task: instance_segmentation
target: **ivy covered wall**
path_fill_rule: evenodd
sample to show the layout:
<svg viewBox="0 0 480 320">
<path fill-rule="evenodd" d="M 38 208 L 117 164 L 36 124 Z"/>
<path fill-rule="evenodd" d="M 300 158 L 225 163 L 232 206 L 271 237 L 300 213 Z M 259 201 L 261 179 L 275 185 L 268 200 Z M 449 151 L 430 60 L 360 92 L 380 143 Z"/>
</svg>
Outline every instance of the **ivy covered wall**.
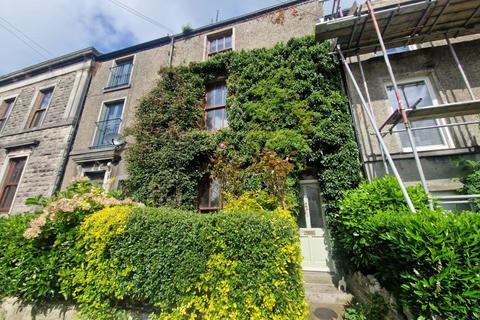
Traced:
<svg viewBox="0 0 480 320">
<path fill-rule="evenodd" d="M 228 53 L 215 56 L 207 61 L 180 67 L 161 70 L 159 83 L 138 105 L 136 125 L 130 131 L 136 141 L 129 150 L 127 160 L 130 178 L 127 183 L 127 190 L 137 200 L 156 205 L 167 205 L 180 208 L 192 209 L 198 206 L 198 185 L 202 178 L 211 176 L 220 178 L 230 196 L 237 197 L 250 191 L 258 192 L 263 190 L 265 194 L 275 197 L 279 205 L 292 209 L 298 206 L 297 185 L 300 178 L 306 173 L 319 179 L 322 194 L 328 206 L 334 207 L 342 192 L 357 185 L 360 179 L 360 168 L 357 148 L 347 101 L 341 91 L 341 82 L 337 63 L 329 52 L 329 43 L 316 43 L 313 36 L 291 40 L 286 44 L 278 44 L 274 48 Z M 209 133 L 203 129 L 203 113 L 206 85 L 221 78 L 226 79 L 228 89 L 227 110 L 229 128 Z"/>
</svg>

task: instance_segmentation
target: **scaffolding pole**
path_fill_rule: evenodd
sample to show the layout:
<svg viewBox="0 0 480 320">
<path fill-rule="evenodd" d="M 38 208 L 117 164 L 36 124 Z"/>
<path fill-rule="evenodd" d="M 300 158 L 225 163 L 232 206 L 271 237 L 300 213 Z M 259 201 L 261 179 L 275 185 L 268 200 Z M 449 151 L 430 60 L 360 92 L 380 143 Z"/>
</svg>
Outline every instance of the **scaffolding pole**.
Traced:
<svg viewBox="0 0 480 320">
<path fill-rule="evenodd" d="M 468 78 L 467 78 L 462 65 L 460 61 L 452 44 L 451 43 L 449 38 L 447 34 L 445 32 L 445 39 L 453 57 L 465 84 L 472 100 L 475 100 L 475 96 L 472 89 L 470 84 Z"/>
<path fill-rule="evenodd" d="M 399 110 L 401 114 L 406 130 L 412 150 L 419 175 L 424 190 L 428 196 L 430 208 L 433 210 L 433 203 L 426 180 L 421 162 L 417 151 L 410 123 L 407 116 L 396 80 L 390 62 L 388 55 L 378 23 L 375 14 L 374 10 L 371 3 L 371 0 L 367 0 L 366 2 L 370 15 L 371 19 L 379 41 L 384 58 L 387 69 L 395 92 L 395 96 L 397 101 Z"/>
<path fill-rule="evenodd" d="M 363 66 L 359 55 L 357 53 L 357 59 L 361 75 L 368 104 L 374 120 L 376 123 L 376 118 L 374 113 L 368 88 L 368 86 L 364 72 Z M 380 145 L 380 147 L 381 155 L 386 174 L 388 175 L 390 174 L 388 166 L 385 159 L 384 151 Z"/>
<path fill-rule="evenodd" d="M 372 114 L 369 109 L 368 105 L 358 84 L 352 72 L 350 67 L 343 54 L 340 47 L 337 47 L 337 50 L 345 69 L 353 84 L 357 93 L 360 98 L 362 107 L 368 118 L 371 124 L 374 129 L 382 149 L 383 149 L 388 162 L 393 173 L 398 182 L 403 195 L 411 212 L 415 213 L 416 211 L 414 206 L 403 182 L 398 172 L 391 156 L 384 142 L 377 125 Z"/>
</svg>

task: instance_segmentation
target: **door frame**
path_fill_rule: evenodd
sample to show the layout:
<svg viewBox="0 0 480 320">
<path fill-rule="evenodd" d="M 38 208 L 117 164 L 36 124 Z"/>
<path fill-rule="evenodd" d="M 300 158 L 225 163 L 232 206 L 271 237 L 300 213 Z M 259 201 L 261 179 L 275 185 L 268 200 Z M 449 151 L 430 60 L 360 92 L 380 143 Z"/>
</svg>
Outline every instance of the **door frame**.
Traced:
<svg viewBox="0 0 480 320">
<path fill-rule="evenodd" d="M 307 179 L 303 180 L 299 180 L 300 190 L 300 194 L 304 186 L 314 186 L 317 190 L 319 195 L 320 205 L 320 210 L 321 218 L 323 222 L 323 228 L 311 228 L 310 210 L 308 210 L 308 220 L 307 217 L 307 212 L 305 212 L 305 228 L 298 227 L 299 231 L 299 238 L 301 235 L 300 229 L 322 229 L 323 233 L 321 236 L 324 239 L 326 254 L 327 252 L 326 263 L 328 270 L 320 269 L 321 268 L 314 270 L 314 268 L 303 269 L 306 271 L 314 271 L 336 273 L 336 268 L 335 263 L 332 257 L 332 244 L 328 224 L 325 213 L 325 203 L 321 191 L 319 181 L 316 179 Z M 302 196 L 301 202 L 305 201 L 305 193 L 303 198 Z M 308 237 L 307 235 L 302 237 Z"/>
</svg>

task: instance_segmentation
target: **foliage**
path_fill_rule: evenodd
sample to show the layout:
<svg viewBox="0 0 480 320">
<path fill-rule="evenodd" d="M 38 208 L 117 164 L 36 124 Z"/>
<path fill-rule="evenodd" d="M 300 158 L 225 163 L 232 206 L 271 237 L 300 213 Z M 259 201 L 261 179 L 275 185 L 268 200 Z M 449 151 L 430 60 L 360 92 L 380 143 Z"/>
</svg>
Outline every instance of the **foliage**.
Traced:
<svg viewBox="0 0 480 320">
<path fill-rule="evenodd" d="M 381 320 L 385 319 L 385 315 L 388 310 L 387 306 L 384 300 L 380 295 L 376 294 L 369 297 L 369 301 L 362 303 L 359 302 L 350 304 L 345 310 L 344 319 L 347 320 Z"/>
<path fill-rule="evenodd" d="M 459 180 L 464 184 L 463 188 L 459 190 L 461 193 L 468 194 L 480 194 L 480 161 L 465 160 L 461 164 L 467 173 L 466 175 Z M 476 211 L 480 211 L 480 199 L 475 199 L 475 203 Z"/>
<path fill-rule="evenodd" d="M 45 240 L 51 229 L 45 227 L 35 239 L 26 239 L 23 234 L 32 216 L 15 216 L 0 220 L 0 296 L 18 296 L 26 300 L 65 299 L 80 307 L 82 319 L 127 319 L 133 310 L 152 313 L 151 318 L 170 319 L 218 319 L 222 318 L 243 319 L 303 319 L 306 312 L 300 265 L 301 256 L 296 223 L 286 211 L 274 212 L 264 209 L 257 211 L 236 211 L 207 215 L 164 207 L 143 209 L 130 206 L 107 206 L 92 214 L 85 214 L 81 224 L 69 230 L 63 229 L 64 237 L 57 233 L 55 242 L 47 246 Z M 72 238 L 69 242 L 64 242 L 66 235 Z"/>
<path fill-rule="evenodd" d="M 132 290 L 130 296 L 137 301 L 156 306 L 161 319 L 219 319 L 227 317 L 235 319 L 304 319 L 305 305 L 300 266 L 300 251 L 296 226 L 291 217 L 282 217 L 273 213 L 221 213 L 214 215 L 202 215 L 192 212 L 186 212 L 165 208 L 136 210 L 129 218 L 124 232 L 112 240 L 109 251 L 111 259 L 117 259 L 121 268 L 132 267 L 126 280 Z"/>
<path fill-rule="evenodd" d="M 0 287 L 0 295 L 16 295 L 27 301 L 42 299 L 57 299 L 69 294 L 62 292 L 64 282 L 68 282 L 73 270 L 84 258 L 84 251 L 76 245 L 79 239 L 78 232 L 81 221 L 88 215 L 101 208 L 123 204 L 134 204 L 131 200 L 119 200 L 112 198 L 99 187 L 87 181 L 83 178 L 78 178 L 66 190 L 49 198 L 43 197 L 37 197 L 27 200 L 30 204 L 44 207 L 37 215 L 16 216 L 0 219 L 1 231 L 0 235 L 0 242 L 3 249 L 0 253 L 0 259 L 3 263 L 0 267 L 0 283 L 6 283 Z"/>
<path fill-rule="evenodd" d="M 165 69 L 160 72 L 161 78 L 157 85 L 140 103 L 137 113 L 137 123 L 131 131 L 137 142 L 130 149 L 128 156 L 128 168 L 130 175 L 128 190 L 135 199 L 151 204 L 191 209 L 196 208 L 198 183 L 207 176 L 222 176 L 225 180 L 225 192 L 236 198 L 249 191 L 266 191 L 276 196 L 280 204 L 290 209 L 298 206 L 296 182 L 305 169 L 318 174 L 324 199 L 329 203 L 329 208 L 334 208 L 343 191 L 353 187 L 359 182 L 358 150 L 354 138 L 351 119 L 346 98 L 342 95 L 338 67 L 329 52 L 328 43 L 319 44 L 311 37 L 290 40 L 287 44 L 279 44 L 272 48 L 219 54 L 204 62 L 194 63 L 187 67 Z M 228 86 L 227 113 L 230 127 L 216 132 L 204 132 L 202 125 L 202 120 L 205 89 L 207 83 L 226 76 Z M 279 163 L 283 167 L 273 167 Z"/>
<path fill-rule="evenodd" d="M 374 273 L 386 288 L 397 294 L 403 303 L 408 306 L 418 316 L 428 318 L 437 317 L 449 319 L 471 319 L 480 317 L 480 248 L 478 244 L 480 240 L 480 215 L 471 212 L 457 213 L 444 212 L 440 209 L 433 211 L 428 210 L 426 197 L 418 187 L 408 189 L 418 212 L 414 214 L 409 212 L 398 187 L 391 178 L 383 178 L 370 184 L 364 183 L 356 190 L 347 192 L 336 220 L 336 236 L 342 246 L 350 255 L 351 265 L 367 273 Z"/>
<path fill-rule="evenodd" d="M 107 207 L 87 217 L 83 222 L 80 229 L 80 242 L 76 245 L 85 252 L 85 259 L 81 264 L 76 266 L 72 271 L 73 276 L 63 283 L 62 291 L 66 297 L 73 297 L 82 310 L 82 313 L 90 318 L 102 319 L 105 313 L 111 313 L 114 305 L 111 300 L 115 302 L 122 299 L 129 293 L 130 289 L 121 279 L 129 274 L 131 268 L 127 267 L 123 268 L 118 265 L 117 260 L 109 257 L 107 249 L 111 240 L 120 235 L 125 231 L 127 219 L 132 210 L 133 206 L 118 206 L 114 207 Z"/>
</svg>

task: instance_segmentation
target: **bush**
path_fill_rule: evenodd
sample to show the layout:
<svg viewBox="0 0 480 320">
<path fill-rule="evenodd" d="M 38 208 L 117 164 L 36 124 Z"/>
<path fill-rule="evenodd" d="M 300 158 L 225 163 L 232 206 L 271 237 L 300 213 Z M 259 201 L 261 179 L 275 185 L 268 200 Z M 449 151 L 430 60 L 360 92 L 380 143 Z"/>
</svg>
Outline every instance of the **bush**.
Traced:
<svg viewBox="0 0 480 320">
<path fill-rule="evenodd" d="M 70 282 L 74 274 L 73 269 L 84 261 L 85 252 L 82 247 L 77 246 L 79 238 L 78 232 L 80 224 L 86 216 L 102 208 L 122 204 L 134 204 L 129 200 L 118 200 L 113 198 L 98 186 L 92 184 L 84 179 L 80 179 L 73 182 L 66 190 L 50 198 L 36 197 L 28 200 L 29 204 L 41 206 L 41 212 L 22 216 L 15 216 L 0 219 L 0 296 L 11 295 L 19 296 L 26 301 L 71 298 L 71 293 L 66 289 L 71 287 Z"/>
<path fill-rule="evenodd" d="M 300 265 L 300 251 L 296 225 L 291 217 L 280 217 L 275 213 L 221 213 L 213 215 L 205 215 L 162 207 L 154 209 L 137 209 L 125 219 L 126 215 L 107 225 L 104 221 L 114 211 L 104 210 L 89 217 L 82 226 L 86 248 L 91 248 L 87 258 L 91 263 L 80 277 L 85 280 L 78 300 L 86 302 L 88 316 L 98 319 L 115 319 L 116 315 L 105 310 L 117 307 L 130 308 L 143 304 L 161 319 L 219 319 L 228 317 L 234 319 L 303 319 L 306 312 Z M 94 274 L 99 267 L 101 272 Z"/>
<path fill-rule="evenodd" d="M 461 164 L 467 172 L 466 176 L 461 178 L 460 181 L 464 184 L 463 188 L 459 190 L 461 193 L 468 194 L 480 194 L 480 161 L 463 161 Z M 475 210 L 480 212 L 480 199 L 474 199 L 475 206 Z"/>
<path fill-rule="evenodd" d="M 429 318 L 436 317 L 451 319 L 471 319 L 480 317 L 480 231 L 480 215 L 471 212 L 457 213 L 447 213 L 439 209 L 431 212 L 427 207 L 426 197 L 418 187 L 408 189 L 419 213 L 412 214 L 407 209 L 399 188 L 391 178 L 383 178 L 370 184 L 364 183 L 355 191 L 347 192 L 336 220 L 337 238 L 342 247 L 349 252 L 353 266 L 365 272 L 374 273 L 384 286 L 399 296 L 403 304 L 408 306 L 417 316 Z"/>
<path fill-rule="evenodd" d="M 83 215 L 80 225 L 71 225 L 70 229 L 61 228 L 62 232 L 50 233 L 58 229 L 50 214 L 33 240 L 24 238 L 25 229 L 32 225 L 38 216 L 16 216 L 0 220 L 0 295 L 19 296 L 27 300 L 42 300 L 62 297 L 80 307 L 82 317 L 86 319 L 127 319 L 132 310 L 150 313 L 152 318 L 167 319 L 304 319 L 306 311 L 300 262 L 301 258 L 297 226 L 287 211 L 269 211 L 263 208 L 257 212 L 234 211 L 209 215 L 167 208 L 136 208 L 129 206 L 106 206 L 95 213 Z M 47 242 L 54 234 L 54 243 Z M 73 221 L 64 217 L 58 221 Z M 68 215 L 64 212 L 54 216 Z"/>
</svg>

